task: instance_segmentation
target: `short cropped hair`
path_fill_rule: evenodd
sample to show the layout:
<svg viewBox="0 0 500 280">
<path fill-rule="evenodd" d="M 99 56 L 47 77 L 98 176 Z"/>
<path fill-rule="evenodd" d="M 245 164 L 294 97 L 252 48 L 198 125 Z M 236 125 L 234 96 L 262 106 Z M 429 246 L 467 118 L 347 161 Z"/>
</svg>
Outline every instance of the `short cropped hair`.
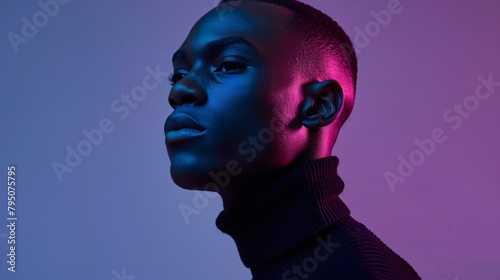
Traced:
<svg viewBox="0 0 500 280">
<path fill-rule="evenodd" d="M 318 65 L 322 65 L 321 60 L 328 56 L 334 60 L 337 68 L 340 76 L 345 77 L 342 82 L 347 83 L 342 85 L 345 97 L 344 110 L 343 115 L 339 116 L 342 124 L 347 120 L 353 108 L 356 91 L 357 73 L 358 69 L 356 53 L 352 42 L 349 37 L 336 21 L 321 11 L 307 4 L 294 0 L 221 0 L 219 5 L 229 2 L 251 1 L 269 3 L 284 7 L 294 12 L 295 16 L 292 20 L 291 25 L 292 30 L 299 32 L 301 38 L 297 42 L 300 53 L 296 55 L 301 63 L 307 67 L 300 67 L 312 74 L 325 70 L 318 69 Z"/>
</svg>

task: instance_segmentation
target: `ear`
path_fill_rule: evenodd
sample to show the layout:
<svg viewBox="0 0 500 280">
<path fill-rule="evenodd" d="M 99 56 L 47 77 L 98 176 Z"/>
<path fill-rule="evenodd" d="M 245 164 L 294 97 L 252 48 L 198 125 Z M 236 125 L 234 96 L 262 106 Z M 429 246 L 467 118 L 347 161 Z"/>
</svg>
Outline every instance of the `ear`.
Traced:
<svg viewBox="0 0 500 280">
<path fill-rule="evenodd" d="M 341 86 L 334 79 L 321 82 L 314 82 L 307 84 L 303 87 L 304 96 L 304 100 L 302 103 L 300 108 L 302 124 L 308 128 L 316 128 L 325 126 L 330 124 L 333 122 L 343 106 L 343 94 Z"/>
</svg>

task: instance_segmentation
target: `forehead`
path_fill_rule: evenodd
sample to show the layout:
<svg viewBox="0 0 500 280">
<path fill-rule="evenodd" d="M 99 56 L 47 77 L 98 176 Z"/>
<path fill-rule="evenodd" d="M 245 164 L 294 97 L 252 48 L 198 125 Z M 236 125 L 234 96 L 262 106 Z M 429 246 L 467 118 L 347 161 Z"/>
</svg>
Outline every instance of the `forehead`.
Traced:
<svg viewBox="0 0 500 280">
<path fill-rule="evenodd" d="M 268 52 L 276 46 L 283 47 L 291 41 L 289 26 L 293 16 L 293 12 L 283 7 L 268 3 L 248 1 L 249 2 L 238 1 L 223 4 L 211 10 L 200 19 L 195 24 L 181 47 L 182 50 L 193 50 L 215 40 L 230 36 L 235 37 L 243 37 L 254 45 L 259 51 Z"/>
</svg>

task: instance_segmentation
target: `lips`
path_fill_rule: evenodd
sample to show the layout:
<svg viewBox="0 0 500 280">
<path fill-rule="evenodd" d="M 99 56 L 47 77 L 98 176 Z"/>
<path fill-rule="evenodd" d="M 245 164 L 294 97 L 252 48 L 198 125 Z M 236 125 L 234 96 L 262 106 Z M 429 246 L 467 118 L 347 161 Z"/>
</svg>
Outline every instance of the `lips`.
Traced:
<svg viewBox="0 0 500 280">
<path fill-rule="evenodd" d="M 166 121 L 164 128 L 165 135 L 165 139 L 168 144 L 172 143 L 186 140 L 206 134 L 206 129 L 194 119 L 190 116 L 184 113 L 176 113 L 169 116 Z"/>
</svg>

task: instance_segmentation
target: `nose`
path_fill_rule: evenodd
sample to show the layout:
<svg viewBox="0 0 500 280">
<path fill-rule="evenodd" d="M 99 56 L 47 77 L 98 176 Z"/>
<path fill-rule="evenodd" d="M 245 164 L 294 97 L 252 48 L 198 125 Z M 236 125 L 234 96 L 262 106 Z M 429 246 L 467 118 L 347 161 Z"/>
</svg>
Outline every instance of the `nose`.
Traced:
<svg viewBox="0 0 500 280">
<path fill-rule="evenodd" d="M 186 104 L 203 105 L 207 100 L 207 95 L 205 91 L 199 84 L 187 77 L 185 77 L 182 79 L 173 86 L 170 92 L 168 100 L 171 107 L 175 109 L 175 108 Z"/>
</svg>

